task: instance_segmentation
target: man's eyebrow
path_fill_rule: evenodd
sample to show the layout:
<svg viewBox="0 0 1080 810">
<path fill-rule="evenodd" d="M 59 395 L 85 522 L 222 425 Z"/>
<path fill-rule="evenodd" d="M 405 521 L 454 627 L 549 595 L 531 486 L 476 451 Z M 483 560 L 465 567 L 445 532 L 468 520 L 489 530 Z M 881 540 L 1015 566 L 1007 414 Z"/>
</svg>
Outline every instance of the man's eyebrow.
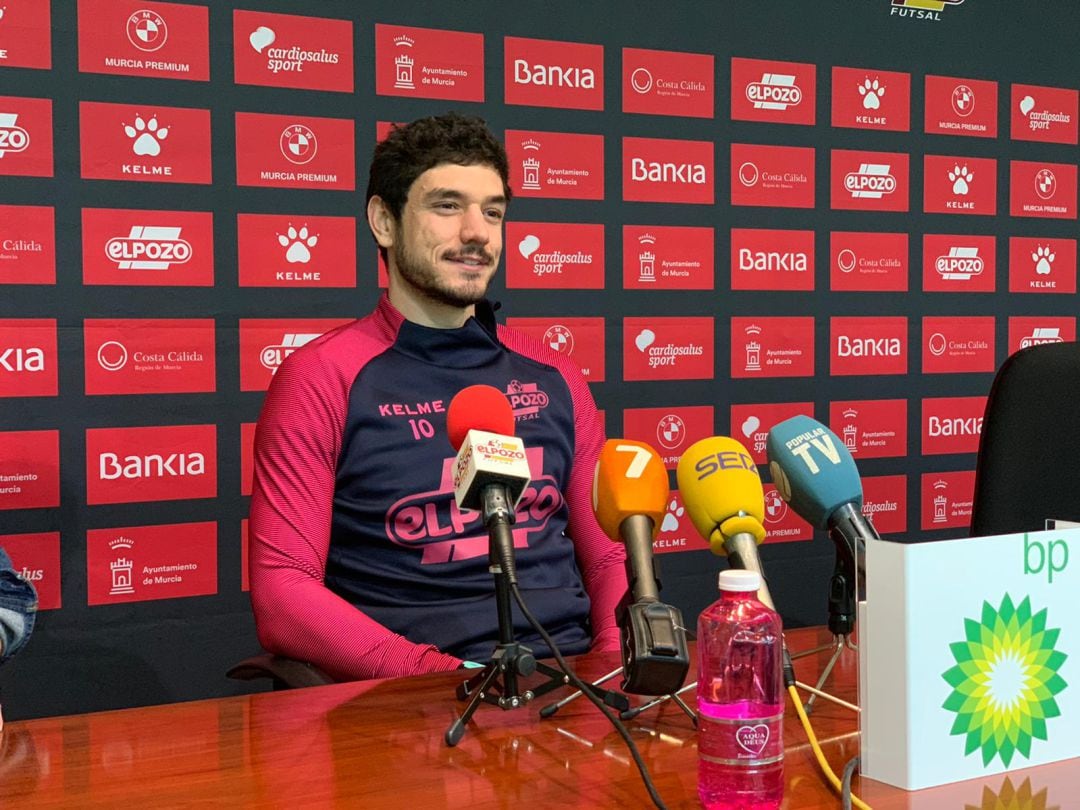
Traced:
<svg viewBox="0 0 1080 810">
<path fill-rule="evenodd" d="M 429 201 L 443 199 L 449 199 L 458 201 L 462 201 L 466 199 L 466 195 L 460 191 L 452 188 L 435 188 L 424 194 L 424 200 Z M 505 196 L 501 194 L 483 199 L 483 204 L 488 205 L 503 205 L 507 204 L 507 200 Z"/>
</svg>

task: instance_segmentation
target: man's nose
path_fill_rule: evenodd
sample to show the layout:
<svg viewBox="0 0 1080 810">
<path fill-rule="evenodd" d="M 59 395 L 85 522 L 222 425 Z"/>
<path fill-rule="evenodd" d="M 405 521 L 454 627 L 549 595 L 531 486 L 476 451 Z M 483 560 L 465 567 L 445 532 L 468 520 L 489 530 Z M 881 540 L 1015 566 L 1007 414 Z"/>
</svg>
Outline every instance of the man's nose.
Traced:
<svg viewBox="0 0 1080 810">
<path fill-rule="evenodd" d="M 461 225 L 461 238 L 463 242 L 470 243 L 486 244 L 490 239 L 486 220 L 480 206 L 466 206 Z"/>
</svg>

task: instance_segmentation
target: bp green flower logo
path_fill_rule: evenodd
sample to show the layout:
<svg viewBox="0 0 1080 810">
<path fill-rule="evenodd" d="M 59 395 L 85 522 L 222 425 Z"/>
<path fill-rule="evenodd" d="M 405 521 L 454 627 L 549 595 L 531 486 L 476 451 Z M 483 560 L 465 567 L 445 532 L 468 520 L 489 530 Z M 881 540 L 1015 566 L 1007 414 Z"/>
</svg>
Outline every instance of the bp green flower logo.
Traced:
<svg viewBox="0 0 1080 810">
<path fill-rule="evenodd" d="M 980 749 L 984 767 L 997 755 L 1007 768 L 1017 752 L 1029 759 L 1032 739 L 1047 740 L 1047 719 L 1061 715 L 1055 697 L 1068 686 L 1058 672 L 1067 655 L 1054 649 L 1061 629 L 1048 629 L 1046 608 L 1033 615 L 1028 597 L 1016 607 L 1006 593 L 998 609 L 984 601 L 981 621 L 965 618 L 965 640 L 949 644 L 956 664 L 941 675 L 952 689 L 942 708 L 957 714 L 950 735 L 966 735 L 965 757 Z"/>
</svg>

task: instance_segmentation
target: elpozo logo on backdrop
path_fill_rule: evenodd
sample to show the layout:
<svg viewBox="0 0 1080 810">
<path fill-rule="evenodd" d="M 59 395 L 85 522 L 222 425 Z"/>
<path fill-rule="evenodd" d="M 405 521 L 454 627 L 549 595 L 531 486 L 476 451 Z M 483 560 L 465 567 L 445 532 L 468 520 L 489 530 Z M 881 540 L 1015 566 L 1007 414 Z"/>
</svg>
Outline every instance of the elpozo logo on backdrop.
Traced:
<svg viewBox="0 0 1080 810">
<path fill-rule="evenodd" d="M 922 21 L 941 21 L 943 12 L 949 8 L 961 5 L 965 0 L 891 0 L 890 16 Z"/>
</svg>

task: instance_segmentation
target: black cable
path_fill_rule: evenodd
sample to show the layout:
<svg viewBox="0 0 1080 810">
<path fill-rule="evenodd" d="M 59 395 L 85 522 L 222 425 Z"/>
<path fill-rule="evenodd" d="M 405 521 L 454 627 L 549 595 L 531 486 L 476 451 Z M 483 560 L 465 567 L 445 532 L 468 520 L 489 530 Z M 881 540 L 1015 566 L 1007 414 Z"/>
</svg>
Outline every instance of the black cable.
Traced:
<svg viewBox="0 0 1080 810">
<path fill-rule="evenodd" d="M 560 668 L 574 686 L 591 701 L 612 724 L 624 741 L 638 769 L 645 787 L 657 808 L 667 810 L 654 785 L 648 770 L 636 746 L 624 724 L 606 708 L 602 702 L 570 667 L 550 636 L 527 607 L 517 584 L 512 584 L 511 587 L 516 601 L 524 616 L 549 647 Z"/>
<path fill-rule="evenodd" d="M 860 764 L 860 760 L 859 756 L 855 756 L 846 763 L 843 774 L 841 790 L 841 797 L 843 810 L 851 810 L 852 806 L 852 789 L 851 784 L 854 773 Z"/>
</svg>

